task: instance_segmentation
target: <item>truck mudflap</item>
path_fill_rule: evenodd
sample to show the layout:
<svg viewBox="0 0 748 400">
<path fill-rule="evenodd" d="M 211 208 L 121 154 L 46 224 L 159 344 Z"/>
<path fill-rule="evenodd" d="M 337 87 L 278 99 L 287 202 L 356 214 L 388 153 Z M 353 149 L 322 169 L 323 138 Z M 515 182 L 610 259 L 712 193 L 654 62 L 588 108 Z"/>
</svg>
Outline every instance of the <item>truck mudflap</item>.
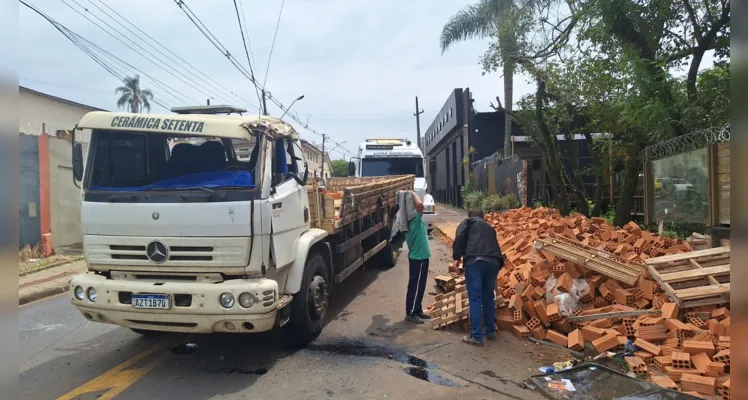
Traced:
<svg viewBox="0 0 748 400">
<path fill-rule="evenodd" d="M 218 283 L 174 282 L 159 283 L 138 281 L 114 280 L 92 273 L 75 276 L 70 282 L 71 303 L 90 321 L 114 324 L 134 329 L 176 332 L 208 333 L 217 332 L 239 333 L 260 332 L 271 330 L 276 324 L 276 317 L 281 300 L 286 296 L 279 296 L 277 283 L 269 279 L 233 279 Z"/>
</svg>

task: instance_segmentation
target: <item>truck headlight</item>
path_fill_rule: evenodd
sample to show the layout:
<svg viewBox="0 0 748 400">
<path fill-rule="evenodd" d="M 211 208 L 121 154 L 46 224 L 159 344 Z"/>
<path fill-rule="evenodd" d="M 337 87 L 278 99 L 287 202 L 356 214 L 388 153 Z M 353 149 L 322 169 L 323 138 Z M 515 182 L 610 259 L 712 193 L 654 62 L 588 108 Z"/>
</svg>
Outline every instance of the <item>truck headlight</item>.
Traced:
<svg viewBox="0 0 748 400">
<path fill-rule="evenodd" d="M 255 299 L 253 295 L 250 293 L 244 292 L 246 293 L 242 293 L 239 297 L 239 303 L 242 307 L 246 308 L 250 308 L 255 303 Z"/>
<path fill-rule="evenodd" d="M 82 301 L 84 298 L 84 289 L 80 286 L 76 286 L 74 290 L 74 295 L 77 300 Z"/>
<path fill-rule="evenodd" d="M 95 302 L 97 299 L 97 294 L 96 290 L 92 287 L 88 289 L 87 293 L 87 297 L 91 302 Z"/>
<path fill-rule="evenodd" d="M 234 296 L 230 293 L 224 293 L 219 296 L 219 301 L 222 306 L 226 308 L 231 308 L 235 304 L 235 300 Z"/>
</svg>

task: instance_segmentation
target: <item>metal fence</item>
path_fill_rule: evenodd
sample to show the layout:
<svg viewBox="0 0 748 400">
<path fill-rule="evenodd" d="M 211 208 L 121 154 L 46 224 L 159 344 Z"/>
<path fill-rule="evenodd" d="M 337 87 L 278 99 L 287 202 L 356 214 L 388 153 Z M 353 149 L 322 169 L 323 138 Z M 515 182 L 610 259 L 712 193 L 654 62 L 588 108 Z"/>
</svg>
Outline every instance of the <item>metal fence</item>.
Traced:
<svg viewBox="0 0 748 400">
<path fill-rule="evenodd" d="M 496 153 L 495 154 L 475 162 L 471 163 L 473 175 L 472 180 L 475 189 L 489 194 L 496 194 L 503 195 L 514 194 L 520 201 L 523 206 L 527 206 L 527 161 L 521 160 L 516 156 L 505 157 Z"/>
</svg>

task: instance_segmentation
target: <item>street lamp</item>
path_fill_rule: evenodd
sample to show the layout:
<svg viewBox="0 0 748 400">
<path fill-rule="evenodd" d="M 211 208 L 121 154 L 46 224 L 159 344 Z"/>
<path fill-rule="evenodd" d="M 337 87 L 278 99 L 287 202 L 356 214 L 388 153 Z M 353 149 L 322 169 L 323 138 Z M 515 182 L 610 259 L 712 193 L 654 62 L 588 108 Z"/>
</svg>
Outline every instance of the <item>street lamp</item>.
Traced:
<svg viewBox="0 0 748 400">
<path fill-rule="evenodd" d="M 286 108 L 286 109 L 279 119 L 281 119 L 284 117 L 297 101 L 301 100 L 306 96 L 302 95 L 301 95 L 292 102 L 290 106 Z"/>
</svg>

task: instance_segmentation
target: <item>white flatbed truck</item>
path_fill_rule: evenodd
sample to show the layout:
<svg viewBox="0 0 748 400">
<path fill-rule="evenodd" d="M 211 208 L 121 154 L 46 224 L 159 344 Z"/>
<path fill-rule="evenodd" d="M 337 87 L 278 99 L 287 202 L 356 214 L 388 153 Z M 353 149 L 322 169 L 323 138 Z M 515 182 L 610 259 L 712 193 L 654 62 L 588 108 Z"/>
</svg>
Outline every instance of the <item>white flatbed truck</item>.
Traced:
<svg viewBox="0 0 748 400">
<path fill-rule="evenodd" d="M 197 114 L 182 110 L 182 115 L 166 115 L 92 112 L 84 116 L 74 131 L 91 130 L 91 139 L 85 165 L 81 144 L 73 140 L 73 175 L 82 192 L 81 208 L 84 252 L 89 272 L 73 277 L 69 284 L 72 304 L 90 321 L 120 325 L 142 334 L 160 332 L 261 332 L 285 325 L 302 345 L 314 339 L 323 328 L 330 292 L 370 258 L 382 266 L 394 266 L 395 258 L 388 243 L 397 190 L 413 188 L 414 176 L 375 178 L 330 178 L 323 190 L 310 181 L 297 133 L 291 125 L 268 116 L 210 115 L 203 106 Z M 250 156 L 237 157 L 236 148 L 250 149 Z"/>
</svg>

